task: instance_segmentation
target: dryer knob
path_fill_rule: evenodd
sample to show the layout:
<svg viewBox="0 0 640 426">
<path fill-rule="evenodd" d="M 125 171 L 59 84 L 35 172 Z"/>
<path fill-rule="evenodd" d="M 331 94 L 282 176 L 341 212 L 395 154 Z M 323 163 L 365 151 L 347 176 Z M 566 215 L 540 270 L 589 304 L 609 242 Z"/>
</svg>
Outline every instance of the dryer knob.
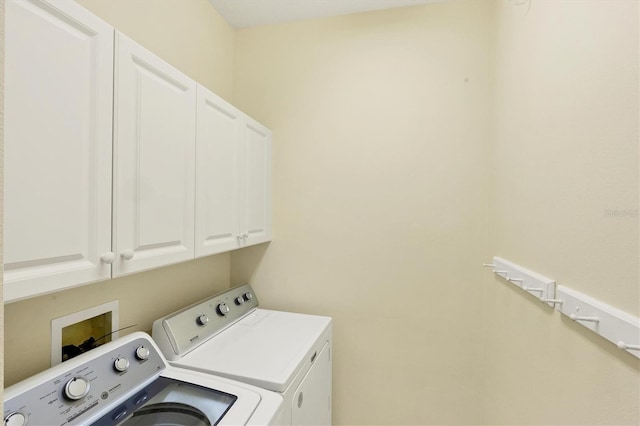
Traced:
<svg viewBox="0 0 640 426">
<path fill-rule="evenodd" d="M 245 301 L 250 301 L 253 297 L 252 293 L 251 292 L 248 292 L 244 293 L 243 297 Z"/>
<path fill-rule="evenodd" d="M 217 307 L 217 311 L 220 315 L 224 316 L 228 314 L 230 310 L 230 308 L 224 303 L 220 303 Z"/>
<path fill-rule="evenodd" d="M 243 297 L 241 296 L 240 296 L 235 299 L 236 306 L 237 305 L 242 305 L 245 301 Z"/>
<path fill-rule="evenodd" d="M 197 324 L 201 326 L 205 326 L 208 323 L 209 319 L 206 314 L 201 314 L 196 320 Z"/>
</svg>

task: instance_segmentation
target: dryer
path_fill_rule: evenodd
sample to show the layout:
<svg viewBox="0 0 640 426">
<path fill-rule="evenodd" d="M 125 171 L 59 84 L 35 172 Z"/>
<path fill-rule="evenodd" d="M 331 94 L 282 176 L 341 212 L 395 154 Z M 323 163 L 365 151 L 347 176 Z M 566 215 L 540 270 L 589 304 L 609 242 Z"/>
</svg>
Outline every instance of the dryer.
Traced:
<svg viewBox="0 0 640 426">
<path fill-rule="evenodd" d="M 5 389 L 4 394 L 4 426 L 25 426 L 80 425 L 102 426 L 111 425 L 133 426 L 158 424 L 206 426 L 217 425 L 256 425 L 273 424 L 279 417 L 283 406 L 280 394 L 212 375 L 170 367 L 148 334 L 137 332 L 103 345 Z"/>
<path fill-rule="evenodd" d="M 191 305 L 154 322 L 152 333 L 154 339 L 172 366 L 179 368 L 222 376 L 266 389 L 281 394 L 284 400 L 282 414 L 276 423 L 286 425 L 331 425 L 332 347 L 332 321 L 330 317 L 262 309 L 258 307 L 258 299 L 250 285 L 244 284 Z"/>
</svg>

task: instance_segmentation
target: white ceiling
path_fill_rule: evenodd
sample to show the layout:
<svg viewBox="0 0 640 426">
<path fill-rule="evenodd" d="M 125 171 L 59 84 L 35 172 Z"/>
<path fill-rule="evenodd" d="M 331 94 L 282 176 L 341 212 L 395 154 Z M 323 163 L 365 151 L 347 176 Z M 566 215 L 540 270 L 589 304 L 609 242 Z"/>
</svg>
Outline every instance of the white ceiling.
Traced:
<svg viewBox="0 0 640 426">
<path fill-rule="evenodd" d="M 316 18 L 349 14 L 360 12 L 394 8 L 429 3 L 441 2 L 447 0 L 209 0 L 215 8 L 227 21 L 233 28 L 242 28 Z"/>
</svg>

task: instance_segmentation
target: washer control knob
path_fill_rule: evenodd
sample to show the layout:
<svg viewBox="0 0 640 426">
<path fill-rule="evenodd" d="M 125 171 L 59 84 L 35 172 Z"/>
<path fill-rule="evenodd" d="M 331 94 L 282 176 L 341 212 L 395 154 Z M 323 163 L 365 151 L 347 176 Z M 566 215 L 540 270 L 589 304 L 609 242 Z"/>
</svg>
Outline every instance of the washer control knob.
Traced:
<svg viewBox="0 0 640 426">
<path fill-rule="evenodd" d="M 150 350 L 146 347 L 141 345 L 136 348 L 135 355 L 138 360 L 143 361 L 148 359 L 150 355 Z"/>
<path fill-rule="evenodd" d="M 243 297 L 245 301 L 249 301 L 253 298 L 253 294 L 251 292 L 248 292 L 244 293 Z"/>
<path fill-rule="evenodd" d="M 15 413 L 11 413 L 4 418 L 4 425 L 7 426 L 22 426 L 26 425 L 27 419 L 27 418 L 24 413 L 18 412 L 13 412 Z"/>
<path fill-rule="evenodd" d="M 67 382 L 65 386 L 64 393 L 65 397 L 71 400 L 77 400 L 81 399 L 88 394 L 90 389 L 90 385 L 89 381 L 84 378 L 80 377 L 74 377 Z"/>
<path fill-rule="evenodd" d="M 129 360 L 125 357 L 120 356 L 115 360 L 114 365 L 115 370 L 119 372 L 124 372 L 128 370 L 129 366 Z"/>
<path fill-rule="evenodd" d="M 230 308 L 224 303 L 220 303 L 217 307 L 217 311 L 220 315 L 224 316 L 228 314 L 230 310 Z"/>
<path fill-rule="evenodd" d="M 235 299 L 235 303 L 238 305 L 242 305 L 245 301 L 243 297 L 241 296 L 240 296 Z"/>
<path fill-rule="evenodd" d="M 202 314 L 198 316 L 196 320 L 197 324 L 201 326 L 205 326 L 208 323 L 209 319 L 206 314 Z"/>
</svg>

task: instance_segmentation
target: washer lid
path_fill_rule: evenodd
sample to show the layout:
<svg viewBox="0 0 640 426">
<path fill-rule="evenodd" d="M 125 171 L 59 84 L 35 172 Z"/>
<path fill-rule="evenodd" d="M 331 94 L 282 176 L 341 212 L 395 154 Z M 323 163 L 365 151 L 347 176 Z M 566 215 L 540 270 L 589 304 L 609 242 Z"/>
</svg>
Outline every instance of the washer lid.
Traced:
<svg viewBox="0 0 640 426">
<path fill-rule="evenodd" d="M 154 382 L 130 395 L 128 399 L 118 404 L 109 412 L 92 425 L 97 426 L 110 425 L 121 422 L 123 426 L 160 425 L 179 424 L 197 426 L 210 426 L 218 424 L 225 415 L 238 400 L 238 395 L 165 377 L 159 377 Z M 255 409 L 257 402 L 253 401 L 251 412 Z"/>
<path fill-rule="evenodd" d="M 279 392 L 283 392 L 304 364 L 318 340 L 330 328 L 331 318 L 320 316 L 257 309 L 249 315 L 189 353 L 171 364 L 176 366 L 215 374 Z"/>
</svg>

